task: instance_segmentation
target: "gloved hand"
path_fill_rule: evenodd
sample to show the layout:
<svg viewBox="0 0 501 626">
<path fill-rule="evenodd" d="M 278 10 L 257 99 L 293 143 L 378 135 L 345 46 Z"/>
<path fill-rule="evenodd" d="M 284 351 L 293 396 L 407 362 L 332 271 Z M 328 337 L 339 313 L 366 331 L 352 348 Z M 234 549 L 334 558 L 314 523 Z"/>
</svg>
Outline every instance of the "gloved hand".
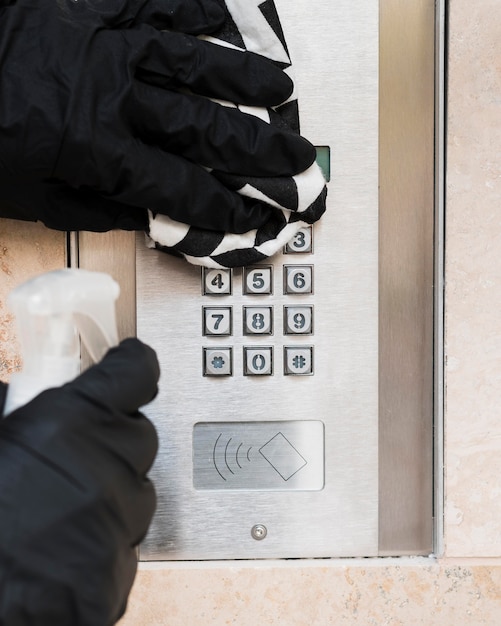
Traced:
<svg viewBox="0 0 501 626">
<path fill-rule="evenodd" d="M 315 159 L 315 149 L 303 138 L 207 99 L 212 98 L 256 106 L 278 105 L 290 95 L 293 83 L 282 71 L 262 57 L 199 40 L 195 35 L 215 30 L 224 22 L 224 12 L 219 0 L 0 0 L 0 114 L 0 214 L 15 217 L 17 205 L 20 217 L 43 220 L 48 205 L 53 227 L 57 227 L 58 215 L 69 208 L 62 202 L 67 192 L 72 198 L 71 215 L 62 217 L 63 228 L 81 229 L 78 212 L 79 199 L 73 190 L 81 190 L 85 197 L 83 212 L 93 206 L 92 197 L 99 196 L 105 222 L 126 215 L 130 228 L 144 227 L 144 207 L 179 221 L 206 229 L 242 233 L 266 223 L 271 211 L 265 203 L 236 194 L 210 175 L 204 168 L 255 176 L 289 176 L 305 170 Z M 132 208 L 140 208 L 136 225 Z M 107 230 L 107 226 L 97 223 L 95 230 Z M 34 205 L 37 196 L 43 199 Z"/>
<path fill-rule="evenodd" d="M 159 368 L 154 350 L 131 338 L 108 352 L 101 363 L 91 368 L 69 384 L 47 391 L 0 421 L 0 624 L 8 626 L 108 626 L 115 623 L 123 613 L 136 570 L 135 547 L 145 535 L 155 508 L 155 490 L 146 477 L 156 453 L 157 439 L 153 425 L 137 410 L 156 395 Z"/>
</svg>

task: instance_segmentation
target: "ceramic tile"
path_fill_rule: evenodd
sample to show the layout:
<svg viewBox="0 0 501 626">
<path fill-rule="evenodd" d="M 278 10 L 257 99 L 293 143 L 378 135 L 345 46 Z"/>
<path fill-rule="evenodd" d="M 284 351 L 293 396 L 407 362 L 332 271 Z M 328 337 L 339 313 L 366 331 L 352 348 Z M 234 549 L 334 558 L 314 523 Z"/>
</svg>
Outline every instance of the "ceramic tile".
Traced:
<svg viewBox="0 0 501 626">
<path fill-rule="evenodd" d="M 65 263 L 65 237 L 63 233 L 49 230 L 37 223 L 21 222 L 10 220 L 0 219 L 0 380 L 8 380 L 10 374 L 20 368 L 21 364 L 15 329 L 12 316 L 7 309 L 5 301 L 8 293 L 17 285 L 40 273 L 63 267 Z"/>
</svg>

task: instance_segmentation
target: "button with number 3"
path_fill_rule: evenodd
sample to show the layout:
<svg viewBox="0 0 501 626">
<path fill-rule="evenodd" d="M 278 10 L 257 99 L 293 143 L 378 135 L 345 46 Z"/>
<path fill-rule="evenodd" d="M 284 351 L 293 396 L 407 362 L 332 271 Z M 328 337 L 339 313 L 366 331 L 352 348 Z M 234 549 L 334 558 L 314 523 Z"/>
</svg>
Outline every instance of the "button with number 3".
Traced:
<svg viewBox="0 0 501 626">
<path fill-rule="evenodd" d="M 271 335 L 273 331 L 272 316 L 272 307 L 243 307 L 243 326 L 245 335 L 253 335 L 257 334 L 264 335 Z"/>
<path fill-rule="evenodd" d="M 286 254 L 295 253 L 311 253 L 313 249 L 312 242 L 312 226 L 307 226 L 298 230 L 298 231 L 292 240 L 287 243 L 284 250 Z"/>
</svg>

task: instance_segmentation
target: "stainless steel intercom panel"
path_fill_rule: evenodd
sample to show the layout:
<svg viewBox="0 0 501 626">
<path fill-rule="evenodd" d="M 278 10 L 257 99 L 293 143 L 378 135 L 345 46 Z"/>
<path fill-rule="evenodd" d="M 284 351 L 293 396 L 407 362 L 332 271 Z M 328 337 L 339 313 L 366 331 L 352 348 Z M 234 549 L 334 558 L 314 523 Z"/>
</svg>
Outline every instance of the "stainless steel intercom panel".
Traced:
<svg viewBox="0 0 501 626">
<path fill-rule="evenodd" d="M 146 248 L 141 235 L 137 242 L 137 335 L 158 350 L 162 371 L 160 394 L 146 410 L 160 433 L 160 451 L 152 473 L 158 492 L 158 511 L 139 553 L 142 560 L 327 557 L 376 555 L 378 551 L 378 16 L 379 2 L 276 0 L 293 63 L 303 134 L 317 146 L 328 177 L 328 210 L 319 223 L 300 232 L 281 254 L 261 264 L 236 270 L 202 269 Z"/>
<path fill-rule="evenodd" d="M 162 365 L 161 394 L 146 410 L 160 431 L 160 452 L 152 473 L 160 502 L 151 530 L 140 549 L 140 557 L 145 560 L 316 557 L 428 554 L 433 550 L 433 389 L 440 397 L 440 362 L 434 371 L 433 343 L 440 343 L 440 293 L 434 310 L 434 280 L 441 285 L 440 242 L 434 255 L 434 230 L 442 233 L 441 190 L 443 87 L 443 3 L 426 0 L 369 2 L 276 0 L 295 68 L 303 133 L 319 147 L 319 157 L 330 177 L 327 213 L 313 229 L 300 232 L 282 253 L 267 262 L 234 271 L 203 270 L 145 247 L 143 236 L 123 232 L 71 234 L 68 247 L 70 266 L 109 272 L 122 286 L 117 308 L 120 337 L 136 333 L 156 348 Z M 435 502 L 440 512 L 440 487 Z"/>
</svg>

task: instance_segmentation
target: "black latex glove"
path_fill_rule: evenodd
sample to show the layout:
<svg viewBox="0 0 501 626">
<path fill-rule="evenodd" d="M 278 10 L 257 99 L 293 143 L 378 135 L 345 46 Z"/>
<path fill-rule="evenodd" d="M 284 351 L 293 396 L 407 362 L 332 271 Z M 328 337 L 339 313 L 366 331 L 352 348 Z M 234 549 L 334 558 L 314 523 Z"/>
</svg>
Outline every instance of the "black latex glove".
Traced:
<svg viewBox="0 0 501 626">
<path fill-rule="evenodd" d="M 108 626 L 115 623 L 123 613 L 136 570 L 135 547 L 145 535 L 155 509 L 155 495 L 153 487 L 146 477 L 157 450 L 157 437 L 153 426 L 137 409 L 156 395 L 159 370 L 155 352 L 137 340 L 129 339 L 110 351 L 101 362 L 67 385 L 47 391 L 0 421 L 0 624 L 8 626 Z"/>
<path fill-rule="evenodd" d="M 216 30 L 224 21 L 224 10 L 217 0 L 0 0 L 0 215 L 43 220 L 48 206 L 53 222 L 61 211 L 68 210 L 60 199 L 66 195 L 66 186 L 85 192 L 84 205 L 89 206 L 89 199 L 98 193 L 105 215 L 132 215 L 129 228 L 144 226 L 144 208 L 170 215 L 173 219 L 213 230 L 243 232 L 266 223 L 271 211 L 265 204 L 235 194 L 209 175 L 204 167 L 240 174 L 259 176 L 290 176 L 307 168 L 316 156 L 311 144 L 289 131 L 282 131 L 251 116 L 212 102 L 208 97 L 256 106 L 273 106 L 288 98 L 293 84 L 285 74 L 266 59 L 199 40 L 195 35 Z M 72 213 L 61 228 L 81 229 L 78 216 L 79 197 L 73 194 Z M 142 207 L 136 225 L 132 207 Z M 43 200 L 32 206 L 38 194 Z M 94 230 L 107 230 L 101 223 Z M 58 189 L 50 185 L 55 179 Z"/>
</svg>

